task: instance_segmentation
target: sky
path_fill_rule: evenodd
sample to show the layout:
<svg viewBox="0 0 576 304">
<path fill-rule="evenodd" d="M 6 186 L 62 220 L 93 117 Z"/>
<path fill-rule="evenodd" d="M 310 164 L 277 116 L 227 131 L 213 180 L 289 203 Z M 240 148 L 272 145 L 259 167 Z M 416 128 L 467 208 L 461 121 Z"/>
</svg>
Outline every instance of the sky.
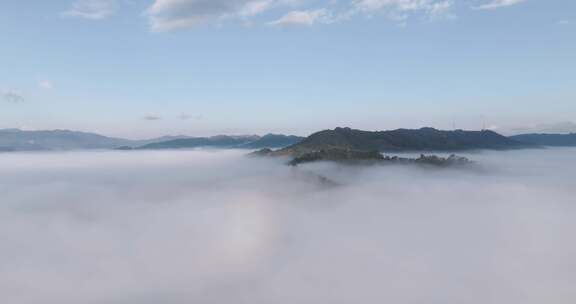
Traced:
<svg viewBox="0 0 576 304">
<path fill-rule="evenodd" d="M 113 136 L 140 138 L 171 134 L 201 135 L 287 133 L 305 135 L 317 130 L 342 126 L 372 130 L 423 127 L 477 129 L 484 127 L 507 133 L 545 128 L 560 131 L 576 131 L 576 2 L 568 0 L 57 0 L 48 1 L 3 1 L 0 11 L 0 128 L 45 129 L 68 129 L 97 132 Z"/>
</svg>

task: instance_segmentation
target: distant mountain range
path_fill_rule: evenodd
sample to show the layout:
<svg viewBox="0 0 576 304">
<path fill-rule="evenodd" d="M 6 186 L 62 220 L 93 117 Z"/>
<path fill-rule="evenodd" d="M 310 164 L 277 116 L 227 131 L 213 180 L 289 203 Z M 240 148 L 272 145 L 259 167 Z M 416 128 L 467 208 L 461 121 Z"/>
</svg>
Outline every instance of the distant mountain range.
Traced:
<svg viewBox="0 0 576 304">
<path fill-rule="evenodd" d="M 0 131 L 0 151 L 27 151 L 50 150 L 94 149 L 106 149 L 122 145 L 131 144 L 131 141 L 117 138 L 106 137 L 98 134 L 73 131 L 63 130 L 41 131 L 25 131 L 17 129 L 4 129 Z"/>
<path fill-rule="evenodd" d="M 230 136 L 222 135 L 210 137 L 201 137 L 178 139 L 153 143 L 152 143 L 135 148 L 137 149 L 180 149 L 204 147 L 225 148 L 239 148 L 250 149 L 273 148 L 282 148 L 296 143 L 302 140 L 302 137 L 276 134 L 268 134 L 261 137 L 256 135 L 236 136 Z"/>
<path fill-rule="evenodd" d="M 510 138 L 517 141 L 525 143 L 538 145 L 543 146 L 576 146 L 576 133 L 572 133 L 570 134 L 524 134 L 520 135 L 512 136 Z"/>
<path fill-rule="evenodd" d="M 206 137 L 198 137 L 177 139 L 152 143 L 135 148 L 138 149 L 181 149 L 203 147 L 233 148 L 253 142 L 260 138 L 252 135 L 248 136 L 232 136 L 218 135 L 220 136 Z"/>
<path fill-rule="evenodd" d="M 303 140 L 305 138 L 297 136 L 290 135 L 272 134 L 268 134 L 261 137 L 257 140 L 253 142 L 246 144 L 242 147 L 250 149 L 275 148 L 281 148 L 289 146 L 297 143 Z"/>
<path fill-rule="evenodd" d="M 443 131 L 431 128 L 411 129 L 400 129 L 388 131 L 365 131 L 346 128 L 337 128 L 332 130 L 326 130 L 315 133 L 298 143 L 274 152 L 277 155 L 289 155 L 296 156 L 315 151 L 331 149 L 343 149 L 357 151 L 372 151 L 389 152 L 412 151 L 452 151 L 478 149 L 511 149 L 533 147 L 533 145 L 517 141 L 489 130 L 477 131 L 466 131 L 462 130 L 448 131 Z"/>
<path fill-rule="evenodd" d="M 261 136 L 253 135 L 232 136 L 222 135 L 210 137 L 166 136 L 145 140 L 136 140 L 108 137 L 93 133 L 64 130 L 29 131 L 17 129 L 0 129 L 0 152 L 23 151 L 64 150 L 116 149 L 130 150 L 135 149 L 175 149 L 204 147 L 257 149 L 264 148 L 279 148 L 291 145 L 303 139 L 302 137 L 273 134 Z"/>
<path fill-rule="evenodd" d="M 476 149 L 511 149 L 544 146 L 576 146 L 576 134 L 528 134 L 506 137 L 490 130 L 474 131 L 455 130 L 451 131 L 443 131 L 432 128 L 410 129 L 401 129 L 386 131 L 365 131 L 346 128 L 334 128 L 336 129 L 319 131 L 305 138 L 296 136 L 278 134 L 233 136 L 221 135 L 209 137 L 167 136 L 144 140 L 133 140 L 103 136 L 98 134 L 66 130 L 28 131 L 16 129 L 0 129 L 0 152 L 19 151 L 109 149 L 138 150 L 173 149 L 183 149 L 207 147 L 214 148 L 229 148 L 260 149 L 267 148 L 278 149 L 273 154 L 286 154 L 297 155 L 321 149 L 334 148 L 361 151 L 397 152 L 402 151 L 452 151 Z"/>
</svg>

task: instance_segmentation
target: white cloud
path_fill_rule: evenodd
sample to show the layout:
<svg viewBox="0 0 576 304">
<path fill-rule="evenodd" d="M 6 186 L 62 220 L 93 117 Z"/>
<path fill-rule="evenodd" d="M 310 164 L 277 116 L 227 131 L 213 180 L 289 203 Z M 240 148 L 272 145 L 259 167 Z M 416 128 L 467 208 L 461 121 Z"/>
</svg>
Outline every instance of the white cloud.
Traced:
<svg viewBox="0 0 576 304">
<path fill-rule="evenodd" d="M 519 4 L 525 1 L 526 0 L 493 0 L 490 2 L 476 7 L 476 9 L 494 9 Z"/>
<path fill-rule="evenodd" d="M 70 9 L 62 13 L 63 16 L 74 17 L 96 20 L 104 19 L 113 15 L 117 10 L 118 5 L 117 0 L 76 0 L 72 5 Z"/>
<path fill-rule="evenodd" d="M 569 25 L 572 23 L 568 20 L 561 20 L 556 23 L 559 25 Z"/>
<path fill-rule="evenodd" d="M 313 25 L 317 23 L 330 23 L 331 19 L 329 15 L 325 9 L 318 9 L 320 10 L 304 11 L 293 11 L 288 13 L 279 19 L 270 23 L 271 25 L 282 26 L 309 26 Z"/>
<path fill-rule="evenodd" d="M 481 166 L 475 170 L 438 170 L 400 166 L 349 167 L 325 163 L 293 168 L 283 165 L 284 160 L 245 158 L 242 151 L 113 151 L 57 153 L 13 153 L 0 156 L 0 240 L 0 299 L 7 304 L 43 304 L 114 303 L 131 304 L 248 303 L 252 304 L 383 303 L 405 304 L 426 303 L 507 304 L 572 304 L 576 298 L 574 262 L 576 221 L 574 149 L 537 149 L 473 153 L 471 157 Z M 312 177 L 317 173 L 340 183 L 342 187 L 325 188 Z"/>
<path fill-rule="evenodd" d="M 450 10 L 454 4 L 450 1 L 442 1 L 444 2 L 439 2 L 431 4 L 431 5 L 428 9 L 429 13 L 433 15 L 440 15 L 444 14 Z"/>
<path fill-rule="evenodd" d="M 381 10 L 391 10 L 403 12 L 414 11 L 436 11 L 444 10 L 452 6 L 452 2 L 444 0 L 440 1 L 436 0 L 354 0 L 352 5 L 366 12 L 373 12 Z"/>
<path fill-rule="evenodd" d="M 0 90 L 0 100 L 3 101 L 11 103 L 19 103 L 24 101 L 24 97 L 19 93 L 11 90 L 3 91 Z"/>
<path fill-rule="evenodd" d="M 267 24 L 282 26 L 293 25 L 312 25 L 322 23 L 332 23 L 346 20 L 359 15 L 383 15 L 391 19 L 403 22 L 412 15 L 417 14 L 435 18 L 444 16 L 455 17 L 450 12 L 453 8 L 456 0 L 328 0 L 321 1 L 300 0 L 154 0 L 145 13 L 149 20 L 151 30 L 161 32 L 188 28 L 207 23 L 217 23 L 226 20 L 240 20 L 242 24 L 249 25 L 255 24 L 252 19 L 266 12 L 274 12 L 279 11 L 280 17 Z M 104 19 L 116 13 L 120 0 L 75 0 L 70 9 L 62 13 L 63 16 L 76 17 L 95 20 Z M 484 0 L 489 2 L 473 8 L 477 9 L 492 9 L 521 3 L 526 0 Z M 309 4 L 317 5 L 312 8 Z M 278 8 L 285 8 L 283 12 Z"/>
<path fill-rule="evenodd" d="M 158 115 L 152 114 L 150 114 L 145 116 L 144 115 L 143 119 L 149 121 L 157 121 L 162 119 L 162 117 Z"/>
<path fill-rule="evenodd" d="M 271 8 L 272 5 L 274 1 L 270 0 L 263 0 L 261 1 L 251 1 L 246 4 L 239 13 L 242 16 L 251 17 L 249 16 L 254 16 L 270 8 Z"/>
<path fill-rule="evenodd" d="M 388 18 L 404 22 L 410 15 L 419 13 L 434 18 L 445 15 L 448 15 L 454 4 L 452 0 L 353 0 L 352 4 L 356 13 L 360 13 L 368 15 L 383 14 L 387 16 Z"/>
<path fill-rule="evenodd" d="M 230 18 L 241 18 L 252 17 L 261 13 L 278 4 L 286 3 L 286 1 L 276 0 L 157 0 L 147 9 L 147 13 L 153 31 L 167 31 L 192 27 L 202 23 Z"/>
<path fill-rule="evenodd" d="M 384 13 L 393 18 L 403 20 L 411 13 L 423 13 L 430 16 L 437 16 L 447 13 L 453 6 L 453 0 L 350 0 L 341 2 L 335 1 L 281 0 L 155 0 L 153 4 L 147 9 L 146 14 L 149 19 L 152 31 L 167 31 L 192 27 L 203 23 L 218 22 L 230 19 L 241 19 L 246 23 L 253 24 L 249 19 L 279 8 L 290 8 L 282 16 L 268 24 L 281 26 L 294 25 L 311 25 L 321 23 L 332 23 L 349 19 L 354 15 Z M 309 7 L 308 3 L 315 3 L 317 7 Z"/>
<path fill-rule="evenodd" d="M 38 84 L 40 88 L 50 90 L 54 88 L 54 85 L 52 81 L 48 80 L 44 80 L 40 81 L 39 84 Z"/>
</svg>

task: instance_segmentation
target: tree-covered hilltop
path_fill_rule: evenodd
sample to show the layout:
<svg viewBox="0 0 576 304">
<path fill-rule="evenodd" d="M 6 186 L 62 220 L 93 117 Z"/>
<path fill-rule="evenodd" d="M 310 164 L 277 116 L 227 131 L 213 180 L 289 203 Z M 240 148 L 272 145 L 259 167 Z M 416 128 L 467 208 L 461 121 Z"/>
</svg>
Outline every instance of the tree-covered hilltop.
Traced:
<svg viewBox="0 0 576 304">
<path fill-rule="evenodd" d="M 529 147 L 533 145 L 517 141 L 506 137 L 490 130 L 474 131 L 457 130 L 453 131 L 443 131 L 432 128 L 410 129 L 400 129 L 388 131 L 365 131 L 346 128 L 337 128 L 335 129 L 316 132 L 298 143 L 275 152 L 276 154 L 298 156 L 305 153 L 329 149 L 344 149 L 358 151 L 398 152 L 409 151 L 456 151 L 480 149 L 495 149 L 499 150 Z"/>
<path fill-rule="evenodd" d="M 434 155 L 427 155 L 421 154 L 418 158 L 413 158 L 393 156 L 386 156 L 377 151 L 362 151 L 338 148 L 330 148 L 304 153 L 294 156 L 287 164 L 291 166 L 297 166 L 303 164 L 324 161 L 334 162 L 343 164 L 362 165 L 385 164 L 411 164 L 428 165 L 438 167 L 444 167 L 466 165 L 473 163 L 468 158 L 457 156 L 453 154 L 448 157 L 442 157 Z M 249 154 L 252 156 L 278 156 L 272 149 L 263 149 Z"/>
</svg>

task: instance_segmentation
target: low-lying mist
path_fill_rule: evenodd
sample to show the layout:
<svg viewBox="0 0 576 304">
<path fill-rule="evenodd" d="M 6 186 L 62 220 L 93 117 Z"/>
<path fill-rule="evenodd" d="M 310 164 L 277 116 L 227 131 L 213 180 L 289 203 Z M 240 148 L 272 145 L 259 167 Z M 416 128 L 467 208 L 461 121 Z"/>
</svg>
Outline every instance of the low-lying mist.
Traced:
<svg viewBox="0 0 576 304">
<path fill-rule="evenodd" d="M 248 158 L 236 151 L 85 152 L 0 154 L 0 302 L 14 304 L 137 304 L 244 303 L 248 304 L 419 303 L 511 304 L 576 303 L 576 148 L 474 153 L 468 156 L 480 165 L 467 169 L 425 169 L 409 166 L 350 167 L 324 163 L 291 168 L 278 159 Z M 326 187 L 314 174 L 332 179 L 342 186 Z"/>
</svg>

